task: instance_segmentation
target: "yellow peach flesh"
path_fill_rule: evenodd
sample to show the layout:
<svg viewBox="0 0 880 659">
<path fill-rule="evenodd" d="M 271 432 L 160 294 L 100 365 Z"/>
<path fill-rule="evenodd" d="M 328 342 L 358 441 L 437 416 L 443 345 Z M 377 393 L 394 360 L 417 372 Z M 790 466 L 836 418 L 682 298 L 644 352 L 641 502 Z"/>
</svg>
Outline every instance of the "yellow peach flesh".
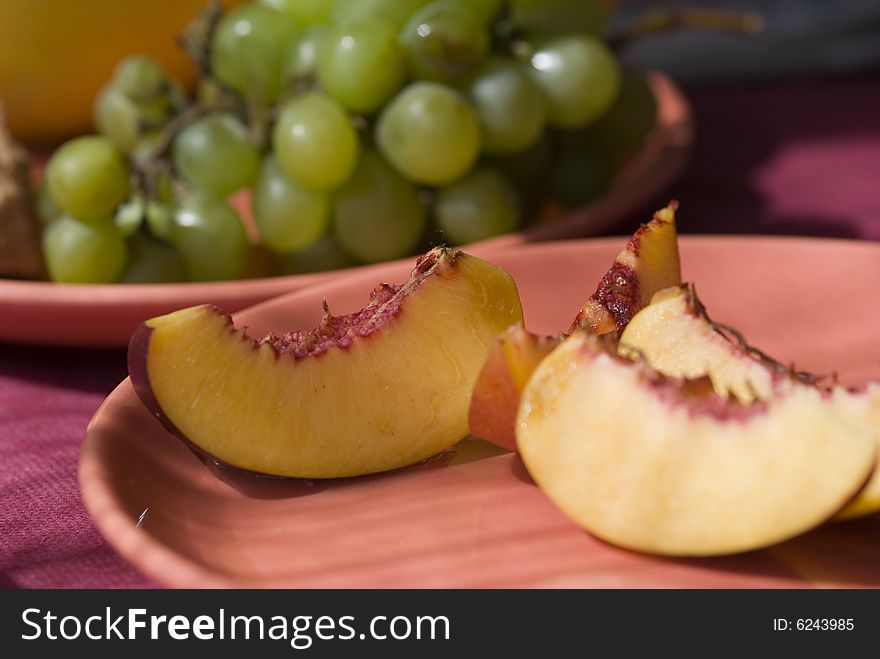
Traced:
<svg viewBox="0 0 880 659">
<path fill-rule="evenodd" d="M 586 530 L 614 544 L 635 550 L 668 555 L 701 556 L 745 551 L 773 544 L 808 530 L 831 518 L 863 487 L 875 464 L 875 443 L 868 429 L 836 413 L 817 389 L 795 386 L 765 402 L 766 408 L 741 418 L 723 418 L 663 399 L 644 376 L 645 365 L 627 364 L 591 347 L 587 336 L 578 332 L 542 362 L 524 390 L 517 420 L 517 442 L 521 457 L 537 484 L 562 511 Z"/>
<path fill-rule="evenodd" d="M 383 471 L 411 464 L 440 452 L 468 435 L 468 405 L 474 381 L 494 339 L 503 328 L 523 320 L 515 284 L 506 272 L 474 257 L 446 252 L 436 270 L 402 300 L 399 310 L 369 335 L 355 338 L 348 347 L 331 347 L 321 354 L 297 358 L 290 354 L 279 354 L 268 342 L 259 345 L 230 326 L 228 317 L 211 307 L 194 307 L 148 321 L 149 332 L 144 364 L 149 388 L 161 412 L 188 441 L 225 463 L 260 473 L 307 478 L 343 477 Z"/>
</svg>

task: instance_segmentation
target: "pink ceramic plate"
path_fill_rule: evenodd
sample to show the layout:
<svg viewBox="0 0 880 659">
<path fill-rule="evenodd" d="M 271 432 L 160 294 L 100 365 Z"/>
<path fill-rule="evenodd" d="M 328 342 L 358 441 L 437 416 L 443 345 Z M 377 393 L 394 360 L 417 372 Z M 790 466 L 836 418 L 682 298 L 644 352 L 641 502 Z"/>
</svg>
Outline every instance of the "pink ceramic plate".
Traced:
<svg viewBox="0 0 880 659">
<path fill-rule="evenodd" d="M 322 482 L 289 481 L 239 477 L 203 463 L 147 413 L 125 380 L 105 402 L 88 427 L 79 473 L 84 499 L 100 530 L 122 555 L 148 575 L 170 586 L 403 587 L 774 587 L 880 585 L 880 521 L 879 517 L 829 526 L 772 549 L 723 559 L 669 560 L 629 553 L 597 541 L 565 519 L 533 484 L 517 458 L 476 440 L 465 440 L 452 455 L 412 468 L 377 476 Z M 815 372 L 838 370 L 846 383 L 880 376 L 880 317 L 876 284 L 880 279 L 880 245 L 812 239 L 730 237 L 685 237 L 681 244 L 686 278 L 695 282 L 714 319 L 735 324 L 769 352 Z M 623 242 L 621 238 L 528 246 L 492 259 L 512 273 L 519 285 L 529 328 L 549 334 L 567 326 Z M 236 321 L 260 335 L 270 329 L 301 328 L 318 321 L 323 297 L 339 313 L 357 309 L 378 280 L 402 281 L 410 267 L 393 265 L 369 276 L 351 277 L 277 299 L 237 314 Z"/>
<path fill-rule="evenodd" d="M 305 275 L 203 284 L 147 285 L 60 285 L 42 282 L 23 282 L 0 279 L 0 341 L 58 345 L 121 346 L 126 344 L 134 328 L 144 319 L 179 308 L 210 301 L 232 311 L 339 276 L 340 272 Z M 692 140 L 692 127 L 690 109 L 684 97 L 670 80 L 659 74 L 652 74 L 651 81 L 658 103 L 658 123 L 643 147 L 617 176 L 608 195 L 580 211 L 517 234 L 502 237 L 471 249 L 473 253 L 488 254 L 523 242 L 593 235 L 606 229 L 664 191 L 682 171 Z"/>
</svg>

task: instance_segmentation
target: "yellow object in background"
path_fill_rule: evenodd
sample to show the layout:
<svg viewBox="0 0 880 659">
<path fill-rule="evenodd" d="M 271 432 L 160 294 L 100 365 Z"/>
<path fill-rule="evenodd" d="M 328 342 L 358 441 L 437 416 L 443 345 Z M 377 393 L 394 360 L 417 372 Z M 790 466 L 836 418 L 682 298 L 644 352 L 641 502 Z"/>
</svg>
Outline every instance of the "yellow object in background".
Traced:
<svg viewBox="0 0 880 659">
<path fill-rule="evenodd" d="M 150 55 L 160 61 L 172 76 L 184 84 L 191 84 L 196 71 L 176 42 L 175 37 L 182 33 L 207 0 L 3 0 L 0 5 L 0 101 L 5 107 L 8 127 L 16 138 L 30 145 L 49 144 L 92 130 L 92 108 L 97 92 L 110 78 L 115 65 L 125 56 L 136 54 Z M 224 0 L 225 7 L 241 4 L 241 0 Z"/>
</svg>

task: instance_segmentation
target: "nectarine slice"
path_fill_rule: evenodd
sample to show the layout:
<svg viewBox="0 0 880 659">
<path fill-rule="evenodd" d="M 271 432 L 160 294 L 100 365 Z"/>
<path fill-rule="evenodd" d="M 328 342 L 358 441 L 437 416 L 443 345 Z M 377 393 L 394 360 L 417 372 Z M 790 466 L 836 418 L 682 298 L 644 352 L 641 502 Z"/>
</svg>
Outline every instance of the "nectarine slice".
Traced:
<svg viewBox="0 0 880 659">
<path fill-rule="evenodd" d="M 651 221 L 644 224 L 633 234 L 601 280 L 596 291 L 580 310 L 569 332 L 580 327 L 596 334 L 614 333 L 623 329 L 631 317 L 650 301 L 655 291 L 681 283 L 675 219 L 677 204 L 673 203 L 655 214 Z M 565 337 L 541 337 L 519 327 L 513 328 L 496 342 L 478 378 L 471 404 L 470 429 L 474 435 L 508 449 L 515 450 L 514 420 L 519 406 L 520 392 L 537 365 Z"/>
<path fill-rule="evenodd" d="M 863 423 L 872 429 L 878 450 L 880 456 L 880 384 L 872 382 L 863 388 L 853 391 L 849 391 L 841 387 L 834 387 L 831 393 L 831 403 L 838 412 Z M 877 468 L 864 488 L 834 519 L 845 520 L 880 512 L 880 468 Z"/>
<path fill-rule="evenodd" d="M 603 334 L 623 330 L 635 313 L 649 304 L 656 291 L 681 284 L 680 264 L 675 215 L 678 205 L 674 202 L 656 212 L 652 220 L 641 226 L 630 238 L 600 282 L 595 293 L 589 298 L 577 315 L 569 332 L 579 327 L 597 334 Z"/>
<path fill-rule="evenodd" d="M 510 450 L 516 450 L 514 426 L 521 392 L 535 368 L 562 341 L 561 337 L 548 337 L 532 334 L 518 324 L 509 328 L 496 339 L 477 379 L 470 404 L 469 419 L 470 432 L 480 438 Z"/>
<path fill-rule="evenodd" d="M 691 284 L 686 284 L 657 292 L 649 305 L 635 315 L 621 334 L 619 351 L 621 355 L 635 358 L 642 357 L 654 368 L 664 375 L 692 379 L 708 375 L 718 395 L 733 396 L 743 404 L 772 395 L 774 380 L 786 377 L 781 370 L 768 368 L 761 358 L 719 331 L 709 319 Z"/>
<path fill-rule="evenodd" d="M 468 404 L 475 380 L 496 335 L 513 323 L 523 322 L 516 285 L 506 271 L 456 250 L 438 248 L 421 257 L 407 282 L 401 286 L 380 285 L 363 311 L 337 318 L 327 312 L 319 327 L 311 331 L 271 335 L 257 342 L 233 326 L 230 316 L 211 306 L 192 307 L 147 321 L 135 332 L 129 347 L 129 371 L 137 393 L 158 418 L 200 450 L 229 465 L 264 474 L 309 478 L 343 477 L 378 472 L 412 464 L 444 450 L 468 435 Z"/>
<path fill-rule="evenodd" d="M 723 396 L 734 396 L 742 403 L 770 398 L 780 381 L 787 380 L 794 386 L 810 386 L 809 379 L 769 358 L 763 353 L 747 346 L 741 336 L 738 340 L 721 331 L 709 318 L 690 284 L 658 292 L 650 305 L 638 313 L 630 322 L 621 336 L 619 350 L 621 355 L 644 358 L 654 369 L 667 376 L 689 378 L 708 377 L 717 393 Z M 861 391 L 849 391 L 839 386 L 824 392 L 838 412 L 871 429 L 880 452 L 880 386 L 872 384 Z M 838 515 L 839 520 L 880 512 L 880 470 L 877 470 L 867 485 L 851 503 Z"/>
<path fill-rule="evenodd" d="M 520 455 L 536 483 L 565 514 L 591 533 L 622 548 L 667 555 L 696 556 L 725 554 L 760 548 L 800 534 L 831 518 L 864 486 L 875 464 L 875 444 L 869 429 L 838 414 L 815 388 L 783 385 L 768 399 L 747 407 L 687 382 L 663 377 L 643 363 L 635 363 L 612 354 L 593 337 L 579 331 L 543 360 L 525 387 L 517 420 L 517 439 Z"/>
</svg>

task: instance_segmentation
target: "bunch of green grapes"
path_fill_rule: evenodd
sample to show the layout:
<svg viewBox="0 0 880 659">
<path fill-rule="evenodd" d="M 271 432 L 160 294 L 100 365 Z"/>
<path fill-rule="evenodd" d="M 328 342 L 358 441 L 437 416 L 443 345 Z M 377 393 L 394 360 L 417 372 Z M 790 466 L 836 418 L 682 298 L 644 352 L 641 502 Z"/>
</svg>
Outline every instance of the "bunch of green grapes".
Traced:
<svg viewBox="0 0 880 659">
<path fill-rule="evenodd" d="M 540 215 L 543 207 L 574 208 L 602 195 L 614 170 L 642 141 L 656 120 L 653 96 L 642 74 L 623 69 L 602 38 L 606 18 L 602 0 L 259 0 L 204 22 L 202 49 L 196 53 L 202 74 L 196 99 L 188 100 L 155 62 L 139 56 L 123 61 L 95 103 L 96 135 L 78 138 L 60 147 L 48 164 L 40 207 L 48 222 L 44 232 L 44 254 L 52 280 L 67 282 L 156 282 L 237 279 L 253 271 L 254 242 L 273 256 L 275 272 L 300 272 L 377 262 L 406 256 L 432 243 L 469 243 L 513 231 Z M 250 237 L 234 199 L 249 190 Z"/>
</svg>

